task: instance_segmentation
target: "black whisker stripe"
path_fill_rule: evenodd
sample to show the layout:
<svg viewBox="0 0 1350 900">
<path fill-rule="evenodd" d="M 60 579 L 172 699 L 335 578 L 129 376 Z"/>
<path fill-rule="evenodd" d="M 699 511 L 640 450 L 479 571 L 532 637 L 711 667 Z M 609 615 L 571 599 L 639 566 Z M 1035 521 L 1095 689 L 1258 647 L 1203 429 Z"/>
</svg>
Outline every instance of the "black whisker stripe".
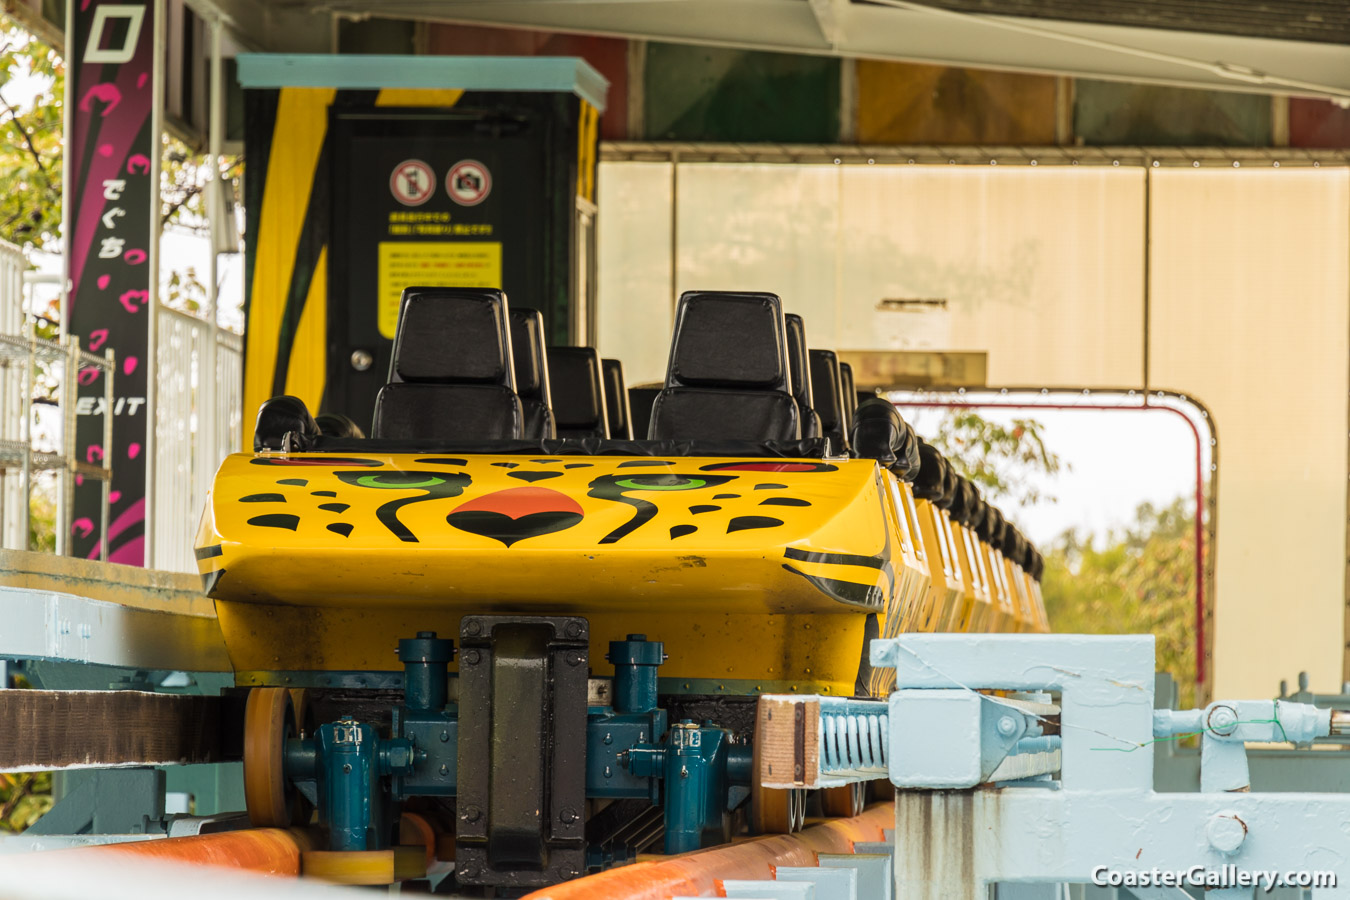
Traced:
<svg viewBox="0 0 1350 900">
<path fill-rule="evenodd" d="M 785 557 L 804 562 L 849 565 L 863 566 L 879 570 L 885 569 L 890 561 L 884 556 L 867 556 L 839 553 L 827 553 L 802 550 L 790 547 L 785 550 Z"/>
</svg>

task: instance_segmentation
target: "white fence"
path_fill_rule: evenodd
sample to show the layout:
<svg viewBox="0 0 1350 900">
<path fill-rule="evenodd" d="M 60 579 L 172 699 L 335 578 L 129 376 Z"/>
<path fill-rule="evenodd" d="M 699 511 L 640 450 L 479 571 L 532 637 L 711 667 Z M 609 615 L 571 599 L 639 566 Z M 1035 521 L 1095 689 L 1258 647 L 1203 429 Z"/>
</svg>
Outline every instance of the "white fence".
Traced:
<svg viewBox="0 0 1350 900">
<path fill-rule="evenodd" d="M 18 336 L 24 333 L 23 286 L 23 273 L 27 268 L 27 262 L 19 248 L 0 240 L 0 335 Z M 21 473 L 17 470 L 0 470 L 0 547 L 17 548 L 26 546 L 26 518 L 23 514 L 26 501 Z M 0 366 L 0 442 L 18 444 L 25 436 L 24 419 L 29 407 L 22 396 L 23 380 L 19 370 L 12 366 Z"/>
<path fill-rule="evenodd" d="M 159 312 L 156 360 L 157 380 L 152 540 L 148 565 L 155 569 L 196 572 L 193 541 L 214 473 L 225 456 L 240 449 L 242 438 L 242 338 L 191 315 L 162 307 Z"/>
</svg>

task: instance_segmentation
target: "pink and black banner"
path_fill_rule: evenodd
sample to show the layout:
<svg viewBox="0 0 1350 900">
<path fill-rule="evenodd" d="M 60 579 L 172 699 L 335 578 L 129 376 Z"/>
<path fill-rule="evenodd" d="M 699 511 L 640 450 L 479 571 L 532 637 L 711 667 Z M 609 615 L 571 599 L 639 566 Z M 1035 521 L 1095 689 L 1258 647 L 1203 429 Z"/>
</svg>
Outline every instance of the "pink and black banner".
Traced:
<svg viewBox="0 0 1350 900">
<path fill-rule="evenodd" d="M 65 199 L 69 212 L 67 219 L 68 328 L 86 350 L 100 354 L 109 347 L 116 353 L 113 447 L 103 447 L 104 376 L 93 367 L 80 370 L 76 446 L 80 460 L 110 465 L 113 471 L 109 524 L 110 561 L 134 565 L 145 565 L 147 402 L 147 377 L 154 370 L 148 356 L 155 319 L 151 299 L 152 262 L 151 244 L 158 234 L 158 187 L 152 183 L 157 142 L 154 128 L 155 0 L 72 0 L 67 16 L 67 109 L 72 118 L 65 158 Z M 99 557 L 101 485 L 77 479 L 71 553 L 93 559 Z"/>
</svg>

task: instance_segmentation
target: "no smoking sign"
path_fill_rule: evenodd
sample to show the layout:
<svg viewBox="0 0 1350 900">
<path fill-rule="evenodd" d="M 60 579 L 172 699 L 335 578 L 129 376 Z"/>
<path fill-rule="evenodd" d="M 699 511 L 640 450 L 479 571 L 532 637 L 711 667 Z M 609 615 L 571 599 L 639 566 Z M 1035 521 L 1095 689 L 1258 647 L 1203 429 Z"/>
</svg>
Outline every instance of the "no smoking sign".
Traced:
<svg viewBox="0 0 1350 900">
<path fill-rule="evenodd" d="M 403 162 L 396 166 L 390 178 L 390 188 L 393 195 L 404 206 L 420 206 L 427 202 L 433 194 L 436 186 L 436 178 L 430 166 L 420 160 L 412 159 Z"/>
</svg>

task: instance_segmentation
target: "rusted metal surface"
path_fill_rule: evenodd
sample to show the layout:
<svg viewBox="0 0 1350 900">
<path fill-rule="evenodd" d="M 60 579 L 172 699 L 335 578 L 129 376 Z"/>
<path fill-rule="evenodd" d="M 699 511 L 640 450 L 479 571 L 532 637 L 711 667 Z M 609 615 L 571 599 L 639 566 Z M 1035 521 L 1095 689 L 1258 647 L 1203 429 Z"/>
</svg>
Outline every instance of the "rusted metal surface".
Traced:
<svg viewBox="0 0 1350 900">
<path fill-rule="evenodd" d="M 853 818 L 830 821 L 807 829 L 797 834 L 758 838 L 661 860 L 643 861 L 537 891 L 526 896 L 525 900 L 666 900 L 673 896 L 708 896 L 716 893 L 718 881 L 731 879 L 772 879 L 776 868 L 791 866 L 815 866 L 819 853 L 850 853 L 854 842 L 882 840 L 883 829 L 891 826 L 894 818 L 893 804 L 880 804 Z"/>
<path fill-rule="evenodd" d="M 230 701 L 220 697 L 156 694 L 133 691 L 64 691 L 0 690 L 0 771 L 38 771 L 65 768 L 93 768 L 132 764 L 168 765 L 230 761 L 240 758 L 238 730 Z"/>
</svg>

